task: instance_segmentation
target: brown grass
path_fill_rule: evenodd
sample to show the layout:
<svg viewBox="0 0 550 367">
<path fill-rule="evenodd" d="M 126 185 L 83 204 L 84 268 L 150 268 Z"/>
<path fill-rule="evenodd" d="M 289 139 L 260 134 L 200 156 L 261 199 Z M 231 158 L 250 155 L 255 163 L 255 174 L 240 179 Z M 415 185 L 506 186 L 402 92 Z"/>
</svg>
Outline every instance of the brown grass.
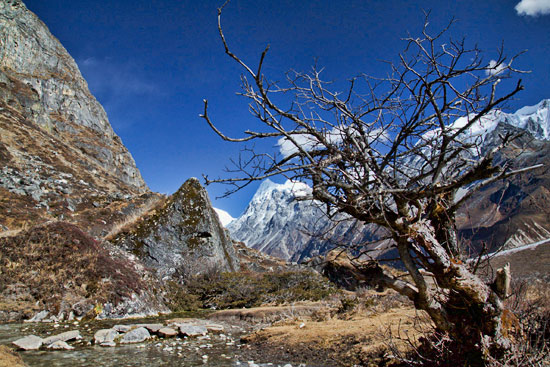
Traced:
<svg viewBox="0 0 550 367">
<path fill-rule="evenodd" d="M 0 238 L 0 247 L 2 251 L 0 255 L 0 295 L 7 301 L 17 304 L 26 304 L 38 301 L 44 309 L 57 313 L 63 308 L 83 299 L 88 299 L 92 302 L 111 302 L 115 304 L 125 297 L 144 288 L 141 278 L 125 260 L 113 259 L 102 245 L 73 225 L 62 222 L 53 222 L 24 231 L 13 237 Z"/>
<path fill-rule="evenodd" d="M 241 320 L 251 322 L 274 322 L 282 320 L 293 319 L 304 317 L 308 317 L 321 311 L 325 306 L 318 302 L 303 302 L 287 306 L 266 306 L 250 308 L 232 309 L 218 311 L 210 315 L 210 318 L 218 320 Z"/>
<path fill-rule="evenodd" d="M 324 306 L 309 315 L 296 315 L 252 334 L 242 339 L 249 344 L 250 357 L 262 358 L 262 354 L 267 350 L 272 351 L 279 360 L 288 360 L 321 366 L 351 366 L 355 365 L 368 366 L 377 366 L 385 360 L 384 354 L 388 351 L 388 336 L 393 335 L 402 335 L 406 333 L 412 340 L 416 340 L 421 334 L 415 324 L 418 314 L 410 304 L 404 303 L 390 291 L 382 295 L 377 294 L 373 291 L 363 291 L 359 298 L 351 293 L 342 298 L 335 298 L 330 302 L 320 303 Z M 396 340 L 396 345 L 403 350 L 408 348 L 407 342 Z M 350 298 L 353 305 L 342 312 L 341 306 L 347 303 Z M 256 356 L 254 351 L 259 351 Z"/>
<path fill-rule="evenodd" d="M 132 212 L 124 217 L 121 221 L 114 223 L 107 233 L 103 238 L 108 241 L 116 237 L 120 233 L 125 232 L 131 229 L 140 220 L 150 215 L 154 212 L 162 207 L 165 202 L 165 198 L 160 196 L 155 195 L 148 198 L 142 205 Z"/>
<path fill-rule="evenodd" d="M 21 232 L 24 228 L 17 228 L 19 229 L 15 229 L 3 231 L 0 232 L 0 238 L 7 237 L 11 237 L 16 235 Z"/>
<path fill-rule="evenodd" d="M 26 365 L 18 354 L 7 346 L 0 346 L 0 367 L 22 367 L 26 366 Z"/>
</svg>

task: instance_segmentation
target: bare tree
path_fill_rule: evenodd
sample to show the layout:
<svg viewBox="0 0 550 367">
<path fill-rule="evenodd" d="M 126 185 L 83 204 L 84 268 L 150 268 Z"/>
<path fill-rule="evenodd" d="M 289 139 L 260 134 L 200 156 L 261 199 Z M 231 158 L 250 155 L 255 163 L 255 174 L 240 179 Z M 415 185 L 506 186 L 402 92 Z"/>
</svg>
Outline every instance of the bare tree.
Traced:
<svg viewBox="0 0 550 367">
<path fill-rule="evenodd" d="M 210 119 L 206 99 L 201 117 L 225 141 L 241 143 L 264 139 L 277 139 L 281 154 L 250 150 L 236 162 L 231 177 L 212 180 L 205 176 L 206 183 L 221 182 L 231 184 L 228 195 L 254 181 L 277 175 L 310 184 L 313 189 L 310 199 L 324 203 L 330 213 L 343 213 L 366 223 L 374 223 L 384 228 L 390 236 L 410 279 L 396 278 L 375 264 L 369 267 L 368 274 L 375 273 L 378 281 L 411 299 L 417 308 L 426 311 L 439 329 L 478 353 L 475 358 L 481 359 L 485 349 L 503 349 L 508 342 L 501 332 L 502 292 L 481 280 L 461 257 L 455 221 L 455 212 L 475 191 L 491 183 L 537 167 L 512 170 L 507 162 L 494 163 L 495 154 L 516 138 L 510 134 L 499 137 L 499 143 L 486 150 L 482 144 L 485 135 L 477 133 L 494 109 L 523 89 L 521 80 L 511 83 L 509 79 L 519 72 L 512 65 L 514 58 L 507 58 L 501 50 L 494 61 L 487 63 L 478 47 L 468 48 L 464 40 L 443 40 L 448 27 L 436 34 L 429 33 L 427 18 L 420 36 L 404 38 L 405 46 L 396 63 L 389 63 L 390 72 L 386 77 L 376 78 L 364 75 L 351 79 L 348 88 L 342 92 L 331 90 L 332 85 L 321 78 L 321 70 L 314 68 L 308 73 L 290 71 L 284 84 L 272 82 L 263 74 L 262 69 L 269 46 L 262 52 L 258 66 L 254 70 L 230 50 L 221 26 L 222 7 L 218 11 L 219 32 L 226 53 L 244 69 L 242 77 L 242 95 L 249 100 L 250 113 L 261 123 L 256 131 L 245 131 L 243 138 L 231 138 L 223 134 Z M 504 79 L 510 90 L 501 94 L 497 86 Z M 367 269 L 356 269 L 358 275 L 367 274 Z M 427 276 L 436 280 L 432 285 Z"/>
</svg>

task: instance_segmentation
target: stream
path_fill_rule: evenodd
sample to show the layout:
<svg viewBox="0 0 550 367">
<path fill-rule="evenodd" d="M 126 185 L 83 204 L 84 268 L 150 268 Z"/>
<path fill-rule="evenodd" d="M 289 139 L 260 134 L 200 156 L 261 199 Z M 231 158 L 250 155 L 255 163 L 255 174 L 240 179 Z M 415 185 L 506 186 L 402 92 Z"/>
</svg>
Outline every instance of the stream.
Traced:
<svg viewBox="0 0 550 367">
<path fill-rule="evenodd" d="M 241 357 L 241 336 L 251 331 L 252 327 L 236 324 L 224 323 L 225 328 L 224 332 L 219 334 L 209 333 L 208 335 L 195 338 L 180 337 L 163 339 L 155 337 L 143 343 L 118 345 L 114 347 L 103 347 L 91 344 L 94 334 L 97 330 L 111 327 L 122 324 L 127 325 L 143 323 L 161 323 L 176 316 L 172 315 L 137 319 L 109 320 L 53 324 L 49 323 L 21 323 L 0 325 L 0 344 L 9 345 L 13 341 L 31 334 L 43 337 L 54 335 L 71 330 L 79 330 L 83 340 L 69 343 L 76 349 L 55 351 L 51 350 L 21 351 L 20 355 L 29 367 L 41 366 L 56 367 L 71 367 L 80 366 L 84 367 L 113 366 L 141 367 L 158 366 L 213 366 L 226 367 L 241 366 L 245 367 L 252 366 L 287 366 L 299 367 L 299 364 L 286 361 L 266 361 L 253 363 Z M 177 317 L 197 317 L 197 314 L 178 314 Z"/>
</svg>

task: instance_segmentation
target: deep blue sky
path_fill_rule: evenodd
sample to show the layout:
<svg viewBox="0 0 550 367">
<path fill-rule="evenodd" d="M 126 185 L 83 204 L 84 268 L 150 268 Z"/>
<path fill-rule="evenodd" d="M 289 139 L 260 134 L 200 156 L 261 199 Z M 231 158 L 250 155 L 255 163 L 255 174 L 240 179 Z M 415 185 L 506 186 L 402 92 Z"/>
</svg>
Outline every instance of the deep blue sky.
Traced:
<svg viewBox="0 0 550 367">
<path fill-rule="evenodd" d="M 211 116 L 223 131 L 234 135 L 255 123 L 248 113 L 246 100 L 234 94 L 240 90 L 240 68 L 224 54 L 217 32 L 217 8 L 223 1 L 205 0 L 119 0 L 110 2 L 95 0 L 22 0 L 40 17 L 76 60 L 93 93 L 106 109 L 112 126 L 133 155 L 146 182 L 152 190 L 172 194 L 188 177 L 218 176 L 239 150 L 238 146 L 220 141 L 199 116 L 203 108 L 202 99 L 208 98 Z M 325 67 L 325 78 L 343 81 L 362 72 L 383 77 L 388 67 L 379 61 L 393 59 L 405 44 L 399 39 L 409 32 L 418 33 L 423 20 L 422 10 L 431 10 L 430 20 L 434 30 L 438 30 L 454 16 L 458 21 L 450 30 L 453 37 L 465 36 L 470 45 L 476 44 L 487 53 L 487 61 L 495 57 L 498 46 L 503 42 L 508 55 L 528 50 L 515 65 L 533 72 L 523 77 L 526 90 L 510 103 L 510 111 L 550 97 L 550 15 L 520 17 L 514 8 L 519 0 L 463 0 L 459 1 L 325 0 L 233 0 L 224 12 L 223 24 L 227 39 L 234 51 L 252 65 L 256 65 L 259 55 L 267 43 L 272 44 L 265 69 L 271 79 L 281 80 L 288 69 L 307 71 L 317 58 L 317 64 Z M 215 205 L 236 217 L 243 211 L 257 185 L 226 199 L 215 200 L 225 189 L 220 184 L 208 188 Z M 547 4 L 549 0 L 532 0 Z"/>
</svg>

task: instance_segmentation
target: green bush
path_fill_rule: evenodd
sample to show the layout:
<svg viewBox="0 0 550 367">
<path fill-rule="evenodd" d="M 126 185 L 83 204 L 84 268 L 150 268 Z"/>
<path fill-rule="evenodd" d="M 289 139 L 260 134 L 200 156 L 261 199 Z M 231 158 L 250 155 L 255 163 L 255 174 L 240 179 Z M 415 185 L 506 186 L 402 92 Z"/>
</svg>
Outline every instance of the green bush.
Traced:
<svg viewBox="0 0 550 367">
<path fill-rule="evenodd" d="M 203 308 L 214 308 L 218 309 L 250 307 L 255 307 L 265 303 L 276 304 L 308 300 L 316 301 L 333 294 L 336 290 L 327 280 L 315 272 L 307 270 L 291 271 L 279 273 L 254 273 L 242 272 L 232 273 L 211 271 L 197 276 L 187 277 L 184 286 L 172 287 L 170 291 L 174 293 L 166 297 L 172 300 L 170 307 L 174 310 L 185 310 L 193 304 L 193 299 Z"/>
<path fill-rule="evenodd" d="M 183 311 L 190 311 L 195 310 L 201 307 L 201 303 L 198 296 L 193 294 L 188 293 L 184 287 L 173 281 L 169 281 L 165 286 L 166 300 L 167 305 L 172 312 Z"/>
</svg>

